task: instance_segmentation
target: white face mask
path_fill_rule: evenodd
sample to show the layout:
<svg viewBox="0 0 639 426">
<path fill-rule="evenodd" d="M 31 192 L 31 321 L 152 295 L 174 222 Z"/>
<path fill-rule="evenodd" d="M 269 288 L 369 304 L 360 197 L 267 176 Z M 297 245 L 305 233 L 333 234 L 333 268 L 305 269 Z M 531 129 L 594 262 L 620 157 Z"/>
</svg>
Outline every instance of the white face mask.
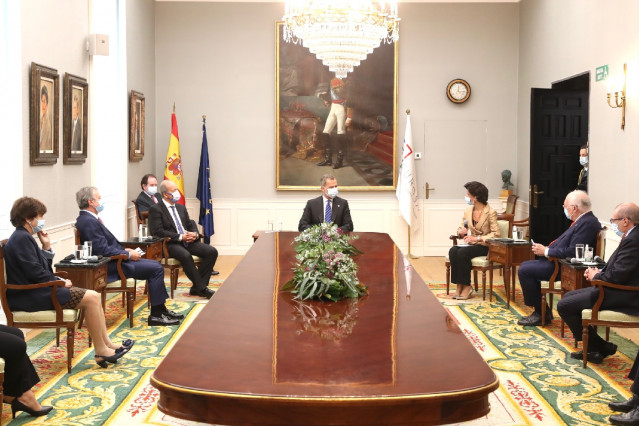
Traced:
<svg viewBox="0 0 639 426">
<path fill-rule="evenodd" d="M 157 193 L 157 186 L 148 186 L 148 194 L 153 195 Z"/>
<path fill-rule="evenodd" d="M 174 203 L 178 202 L 181 198 L 181 196 L 179 190 L 176 189 L 171 195 L 172 195 L 172 200 Z"/>
<path fill-rule="evenodd" d="M 585 166 L 588 164 L 588 156 L 584 156 L 586 157 L 580 157 L 579 159 L 580 165 Z"/>
<path fill-rule="evenodd" d="M 338 194 L 338 188 L 336 187 L 332 188 L 327 189 L 327 196 L 332 199 L 336 197 Z"/>
<path fill-rule="evenodd" d="M 466 196 L 464 197 L 466 202 L 468 205 L 472 205 L 474 204 L 472 200 L 471 201 L 470 197 Z"/>
</svg>

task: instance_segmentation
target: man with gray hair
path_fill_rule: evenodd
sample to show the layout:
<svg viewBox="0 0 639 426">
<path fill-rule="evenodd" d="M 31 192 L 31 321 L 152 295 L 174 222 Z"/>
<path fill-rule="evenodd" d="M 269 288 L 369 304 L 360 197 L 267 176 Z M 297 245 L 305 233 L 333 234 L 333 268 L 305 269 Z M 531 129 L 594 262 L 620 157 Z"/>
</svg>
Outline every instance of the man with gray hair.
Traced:
<svg viewBox="0 0 639 426">
<path fill-rule="evenodd" d="M 147 280 L 151 310 L 150 315 L 147 320 L 148 325 L 177 325 L 184 315 L 166 309 L 165 302 L 168 297 L 164 281 L 164 269 L 160 263 L 153 260 L 141 258 L 141 254 L 135 250 L 124 248 L 113 234 L 104 225 L 98 215 L 104 208 L 99 191 L 94 187 L 84 187 L 76 193 L 77 204 L 81 210 L 76 222 L 75 226 L 79 232 L 81 242 L 91 241 L 93 254 L 107 257 L 119 255 L 126 255 L 129 259 L 121 263 L 122 271 L 127 278 L 133 278 L 141 280 Z M 107 281 L 112 282 L 120 279 L 117 269 L 117 261 L 112 260 L 108 264 Z"/>
<path fill-rule="evenodd" d="M 588 281 L 597 280 L 628 286 L 639 286 L 639 232 L 633 230 L 639 221 L 639 207 L 632 203 L 625 203 L 617 206 L 614 210 L 610 220 L 613 230 L 621 239 L 619 246 L 611 255 L 606 265 L 601 269 L 590 267 L 583 274 Z M 599 288 L 595 286 L 588 286 L 565 294 L 557 305 L 557 310 L 561 317 L 569 327 L 577 341 L 582 340 L 582 310 L 592 308 L 599 295 Z M 610 288 L 606 289 L 604 301 L 600 310 L 612 310 L 631 315 L 639 315 L 639 293 Z M 606 356 L 612 355 L 616 352 L 617 346 L 606 341 L 599 336 L 594 328 L 589 327 L 588 338 L 588 361 L 597 364 L 601 363 Z M 635 399 L 633 406 L 625 410 L 620 407 L 610 407 L 618 411 L 629 411 L 639 405 L 639 399 Z M 572 358 L 583 359 L 583 351 L 571 353 Z M 635 365 L 631 371 L 631 379 L 635 379 L 639 365 Z M 631 388 L 633 394 L 639 394 L 639 382 Z M 635 419 L 639 421 L 639 411 Z"/>
<path fill-rule="evenodd" d="M 333 175 L 326 174 L 320 179 L 321 185 L 322 196 L 309 200 L 306 205 L 298 225 L 298 230 L 301 232 L 315 225 L 325 222 L 334 223 L 344 232 L 350 232 L 354 229 L 347 200 L 336 196 L 338 195 L 337 180 Z"/>
<path fill-rule="evenodd" d="M 524 262 L 519 267 L 518 275 L 524 298 L 524 304 L 534 308 L 534 312 L 529 316 L 521 318 L 518 322 L 519 325 L 528 326 L 537 326 L 542 324 L 542 303 L 546 303 L 541 297 L 541 281 L 549 280 L 554 271 L 554 262 L 550 261 L 548 257 L 565 258 L 572 258 L 575 254 L 575 248 L 577 244 L 587 244 L 594 247 L 596 243 L 597 235 L 601 228 L 599 221 L 592 212 L 590 200 L 587 193 L 580 190 L 576 190 L 569 193 L 564 200 L 563 209 L 565 216 L 573 222 L 565 232 L 547 246 L 532 243 L 532 252 L 541 258 Z M 552 308 L 547 306 L 545 323 L 549 323 L 553 320 Z M 559 273 L 556 280 L 560 279 Z"/>
</svg>

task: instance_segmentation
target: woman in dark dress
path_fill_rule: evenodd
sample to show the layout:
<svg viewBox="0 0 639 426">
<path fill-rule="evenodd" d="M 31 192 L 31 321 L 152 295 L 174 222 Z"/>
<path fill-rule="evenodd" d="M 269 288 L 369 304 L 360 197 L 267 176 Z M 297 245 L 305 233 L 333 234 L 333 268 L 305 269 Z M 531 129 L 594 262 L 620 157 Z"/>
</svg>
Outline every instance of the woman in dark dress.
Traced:
<svg viewBox="0 0 639 426">
<path fill-rule="evenodd" d="M 51 411 L 53 407 L 50 406 L 44 407 L 39 404 L 31 388 L 40 381 L 35 369 L 28 356 L 26 350 L 26 344 L 22 331 L 17 328 L 0 325 L 0 357 L 5 360 L 5 377 L 3 385 L 4 391 L 4 395 L 3 402 L 11 404 L 12 412 L 14 419 L 16 411 L 24 411 L 36 417 L 45 415 Z"/>
<path fill-rule="evenodd" d="M 43 230 L 44 224 L 43 216 L 47 211 L 45 205 L 38 200 L 30 197 L 23 197 L 15 201 L 9 218 L 16 229 L 5 245 L 5 265 L 8 284 L 34 284 L 63 279 L 55 276 L 51 267 L 54 254 L 51 250 L 49 235 Z M 130 349 L 134 342 L 130 340 L 125 341 L 122 346 L 112 343 L 108 335 L 99 293 L 81 288 L 73 287 L 71 280 L 65 280 L 65 286 L 57 288 L 57 297 L 63 309 L 84 309 L 87 328 L 94 345 L 96 363 L 105 369 L 108 362 L 114 363 Z M 50 288 L 40 288 L 29 290 L 7 290 L 8 303 L 12 311 L 25 311 L 30 312 L 54 309 Z M 42 246 L 40 249 L 32 235 L 36 233 Z"/>
</svg>

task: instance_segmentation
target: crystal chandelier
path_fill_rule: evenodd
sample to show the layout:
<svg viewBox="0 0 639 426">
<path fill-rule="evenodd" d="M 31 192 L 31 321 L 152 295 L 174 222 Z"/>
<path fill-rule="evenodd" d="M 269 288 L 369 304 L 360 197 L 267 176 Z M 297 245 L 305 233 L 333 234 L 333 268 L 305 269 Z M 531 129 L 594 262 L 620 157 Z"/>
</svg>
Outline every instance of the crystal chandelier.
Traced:
<svg viewBox="0 0 639 426">
<path fill-rule="evenodd" d="M 390 44 L 399 39 L 399 20 L 396 1 L 346 0 L 286 0 L 284 18 L 284 41 L 292 43 L 301 43 L 339 78 L 344 78 L 382 42 Z"/>
</svg>

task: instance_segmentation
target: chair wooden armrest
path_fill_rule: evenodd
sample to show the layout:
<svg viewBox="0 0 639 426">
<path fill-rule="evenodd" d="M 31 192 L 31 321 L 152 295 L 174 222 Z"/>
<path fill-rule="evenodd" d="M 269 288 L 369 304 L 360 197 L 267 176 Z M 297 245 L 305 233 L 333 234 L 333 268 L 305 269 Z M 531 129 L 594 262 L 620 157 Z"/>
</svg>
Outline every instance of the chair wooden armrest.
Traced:
<svg viewBox="0 0 639 426">
<path fill-rule="evenodd" d="M 19 290 L 31 290 L 33 289 L 51 287 L 52 289 L 51 294 L 51 298 L 54 308 L 56 312 L 56 322 L 61 323 L 63 322 L 63 309 L 57 298 L 57 294 L 56 291 L 58 287 L 64 287 L 66 283 L 65 281 L 57 280 L 47 282 L 35 284 L 5 284 L 6 289 Z"/>
<path fill-rule="evenodd" d="M 597 300 L 592 308 L 592 319 L 597 321 L 598 317 L 598 313 L 602 304 L 604 300 L 605 292 L 604 288 L 609 288 L 621 290 L 626 291 L 639 291 L 639 286 L 631 286 L 619 284 L 616 284 L 600 280 L 592 280 L 591 285 L 599 287 L 599 294 Z"/>
<path fill-rule="evenodd" d="M 560 269 L 559 258 L 550 256 L 548 260 L 553 262 L 554 264 L 554 270 L 549 279 L 549 285 L 548 289 L 550 290 L 554 290 L 555 288 L 554 287 L 555 281 L 559 273 Z"/>
<path fill-rule="evenodd" d="M 123 254 L 121 255 L 111 256 L 110 259 L 113 260 L 117 260 L 117 265 L 116 265 L 118 273 L 119 276 L 122 283 L 126 283 L 127 279 L 122 269 L 121 265 L 123 260 L 128 260 L 129 256 Z"/>
<path fill-rule="evenodd" d="M 61 278 L 68 279 L 68 272 L 66 271 L 57 271 L 56 270 L 55 275 Z"/>
<path fill-rule="evenodd" d="M 505 213 L 505 212 L 503 213 L 498 213 L 497 216 L 497 220 L 507 220 L 511 222 L 515 221 L 514 220 L 514 214 Z"/>
<path fill-rule="evenodd" d="M 148 211 L 143 211 L 145 212 L 141 212 L 140 215 L 143 221 L 148 219 L 149 213 Z"/>
<path fill-rule="evenodd" d="M 165 237 L 162 242 L 162 256 L 165 262 L 172 256 L 169 255 L 168 248 L 168 244 L 171 240 L 171 238 L 169 237 Z"/>
<path fill-rule="evenodd" d="M 450 235 L 449 239 L 451 239 L 453 243 L 454 246 L 458 245 L 457 244 L 457 240 L 461 238 L 460 236 L 456 235 Z"/>
</svg>

